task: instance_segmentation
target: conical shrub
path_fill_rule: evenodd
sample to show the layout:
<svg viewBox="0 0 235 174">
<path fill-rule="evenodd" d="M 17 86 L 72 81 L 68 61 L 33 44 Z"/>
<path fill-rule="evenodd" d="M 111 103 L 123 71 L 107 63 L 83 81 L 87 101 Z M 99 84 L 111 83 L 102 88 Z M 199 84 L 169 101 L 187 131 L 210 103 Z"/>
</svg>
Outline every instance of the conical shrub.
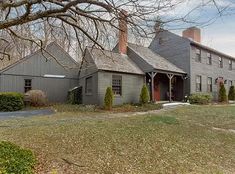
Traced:
<svg viewBox="0 0 235 174">
<path fill-rule="evenodd" d="M 149 102 L 150 98 L 149 92 L 147 86 L 145 85 L 143 85 L 140 96 L 140 102 L 141 104 L 145 104 Z"/>
<path fill-rule="evenodd" d="M 227 102 L 227 98 L 226 91 L 225 87 L 223 83 L 220 84 L 219 97 L 219 102 Z"/>
<path fill-rule="evenodd" d="M 231 86 L 229 90 L 228 99 L 234 101 L 235 99 L 235 90 L 234 86 Z"/>
<path fill-rule="evenodd" d="M 106 90 L 105 98 L 104 99 L 104 103 L 105 109 L 110 110 L 112 109 L 113 103 L 113 92 L 111 87 L 108 87 Z"/>
</svg>

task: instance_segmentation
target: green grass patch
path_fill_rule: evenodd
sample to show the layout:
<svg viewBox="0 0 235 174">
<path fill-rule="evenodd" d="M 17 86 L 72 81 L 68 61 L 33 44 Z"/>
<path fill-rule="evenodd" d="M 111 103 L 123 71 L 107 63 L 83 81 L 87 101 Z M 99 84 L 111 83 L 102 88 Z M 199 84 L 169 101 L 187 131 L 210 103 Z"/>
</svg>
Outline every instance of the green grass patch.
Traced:
<svg viewBox="0 0 235 174">
<path fill-rule="evenodd" d="M 36 162 L 36 160 L 33 154 L 30 150 L 23 149 L 16 145 L 12 143 L 3 141 L 1 142 L 0 143 L 0 173 L 3 174 L 19 174 L 17 173 L 32 174 L 33 172 L 33 168 Z"/>
</svg>

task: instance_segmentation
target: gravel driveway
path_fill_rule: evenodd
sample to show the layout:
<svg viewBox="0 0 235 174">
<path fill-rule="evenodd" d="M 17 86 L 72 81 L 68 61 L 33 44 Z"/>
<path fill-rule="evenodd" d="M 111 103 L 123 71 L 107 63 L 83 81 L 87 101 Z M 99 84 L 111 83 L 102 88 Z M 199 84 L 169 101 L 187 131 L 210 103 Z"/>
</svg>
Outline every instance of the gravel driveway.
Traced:
<svg viewBox="0 0 235 174">
<path fill-rule="evenodd" d="M 0 119 L 16 118 L 17 117 L 27 117 L 41 115 L 50 115 L 56 113 L 51 109 L 41 109 L 39 110 L 28 110 L 24 111 L 8 112 L 0 112 Z"/>
</svg>

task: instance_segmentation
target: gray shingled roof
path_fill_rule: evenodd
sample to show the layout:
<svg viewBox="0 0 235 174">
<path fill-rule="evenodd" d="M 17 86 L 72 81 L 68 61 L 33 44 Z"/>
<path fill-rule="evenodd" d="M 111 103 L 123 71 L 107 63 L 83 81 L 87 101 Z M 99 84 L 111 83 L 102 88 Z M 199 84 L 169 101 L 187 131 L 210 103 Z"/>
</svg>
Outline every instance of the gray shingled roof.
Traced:
<svg viewBox="0 0 235 174">
<path fill-rule="evenodd" d="M 145 74 L 127 55 L 116 53 L 110 51 L 97 49 L 95 48 L 88 48 L 88 49 L 91 54 L 95 64 L 96 64 L 97 68 L 101 70 L 113 71 L 126 73 L 137 74 Z"/>
<path fill-rule="evenodd" d="M 153 69 L 165 71 L 174 72 L 182 74 L 187 74 L 183 70 L 177 67 L 177 66 L 170 62 L 166 59 L 159 55 L 155 53 L 150 49 L 149 48 L 134 44 L 130 43 L 128 43 L 128 47 L 141 57 L 141 58 L 151 66 L 153 67 Z"/>
<path fill-rule="evenodd" d="M 12 64 L 13 64 L 18 61 L 20 60 L 13 57 L 11 57 L 10 60 L 7 58 L 2 59 L 4 60 L 0 60 L 0 70 L 1 70 L 7 67 Z"/>
<path fill-rule="evenodd" d="M 0 60 L 0 72 L 4 71 L 9 68 L 18 64 L 26 60 L 39 52 L 41 52 L 41 49 L 38 50 L 22 58 L 18 59 L 17 59 L 13 57 L 9 60 L 8 59 Z M 62 61 L 58 59 L 56 60 L 58 61 L 62 64 L 60 65 L 64 65 L 64 67 L 68 66 L 70 68 L 76 68 L 78 67 L 78 63 L 67 53 L 64 49 L 55 42 L 50 42 L 52 43 L 48 44 L 46 49 L 50 48 L 48 47 L 56 46 L 54 47 L 58 50 L 59 49 L 64 52 L 71 61 Z M 48 53 L 44 53 L 45 56 L 48 56 L 49 59 L 50 57 L 51 56 L 46 54 Z M 50 52 L 51 55 L 54 55 L 52 54 L 54 53 Z"/>
</svg>

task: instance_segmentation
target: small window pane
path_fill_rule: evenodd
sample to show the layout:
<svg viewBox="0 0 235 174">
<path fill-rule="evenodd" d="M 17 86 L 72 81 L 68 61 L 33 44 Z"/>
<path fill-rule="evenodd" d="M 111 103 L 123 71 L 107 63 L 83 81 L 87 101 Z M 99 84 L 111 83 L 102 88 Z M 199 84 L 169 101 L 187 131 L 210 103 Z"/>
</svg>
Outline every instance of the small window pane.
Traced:
<svg viewBox="0 0 235 174">
<path fill-rule="evenodd" d="M 25 79 L 24 82 L 24 91 L 25 93 L 31 90 L 32 88 L 32 79 Z"/>
<path fill-rule="evenodd" d="M 120 95 L 121 97 L 122 93 L 122 76 L 114 75 L 112 77 L 112 88 L 114 95 Z"/>
<path fill-rule="evenodd" d="M 229 60 L 229 70 L 232 70 L 232 60 Z"/>
<path fill-rule="evenodd" d="M 207 53 L 207 64 L 210 65 L 212 64 L 212 54 L 211 53 Z"/>
<path fill-rule="evenodd" d="M 196 62 L 201 62 L 201 50 L 200 49 L 196 49 Z"/>
<path fill-rule="evenodd" d="M 219 58 L 219 67 L 222 68 L 223 68 L 223 60 L 220 56 Z"/>
<path fill-rule="evenodd" d="M 197 92 L 201 92 L 202 88 L 201 87 L 201 76 L 196 76 L 196 90 Z"/>
<path fill-rule="evenodd" d="M 85 93 L 88 94 L 92 94 L 92 77 L 88 77 L 87 79 L 86 77 L 85 88 Z"/>
<path fill-rule="evenodd" d="M 230 87 L 233 86 L 233 80 L 232 82 L 230 79 L 229 84 Z"/>
<path fill-rule="evenodd" d="M 207 82 L 207 90 L 208 92 L 212 92 L 212 78 L 210 77 L 208 77 Z"/>
</svg>

